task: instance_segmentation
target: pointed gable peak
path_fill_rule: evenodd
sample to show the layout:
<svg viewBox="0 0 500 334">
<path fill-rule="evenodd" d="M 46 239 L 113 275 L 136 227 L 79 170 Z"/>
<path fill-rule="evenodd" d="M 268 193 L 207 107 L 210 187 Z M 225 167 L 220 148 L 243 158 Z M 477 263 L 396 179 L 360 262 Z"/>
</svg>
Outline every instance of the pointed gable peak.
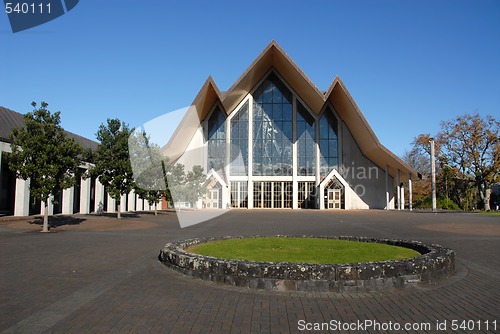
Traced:
<svg viewBox="0 0 500 334">
<path fill-rule="evenodd" d="M 276 71 L 293 90 L 301 92 L 301 97 L 314 112 L 318 113 L 323 105 L 324 101 L 324 95 L 314 84 L 275 40 L 272 40 L 257 57 L 228 90 L 224 95 L 223 103 L 226 110 L 233 110 L 255 86 L 260 81 L 272 70 Z"/>
</svg>

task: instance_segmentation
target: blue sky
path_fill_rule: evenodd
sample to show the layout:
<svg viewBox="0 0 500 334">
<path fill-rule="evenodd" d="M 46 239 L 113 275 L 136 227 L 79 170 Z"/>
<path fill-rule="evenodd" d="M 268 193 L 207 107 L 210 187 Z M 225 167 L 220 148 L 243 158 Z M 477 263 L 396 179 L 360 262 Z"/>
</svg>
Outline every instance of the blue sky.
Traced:
<svg viewBox="0 0 500 334">
<path fill-rule="evenodd" d="M 12 33 L 5 13 L 0 13 L 0 105 L 23 113 L 31 111 L 30 101 L 48 101 L 50 111 L 61 111 L 62 124 L 67 130 L 94 139 L 98 126 L 109 118 L 118 118 L 133 126 L 140 125 L 168 112 L 189 106 L 208 76 L 212 75 L 221 90 L 227 90 L 273 38 L 321 90 L 326 90 L 336 75 L 340 76 L 382 143 L 398 155 L 409 149 L 412 138 L 421 133 L 437 133 L 440 121 L 475 111 L 500 118 L 500 1 L 295 1 L 242 1 L 86 0 L 79 3 L 73 10 L 53 21 L 23 32 Z"/>
</svg>

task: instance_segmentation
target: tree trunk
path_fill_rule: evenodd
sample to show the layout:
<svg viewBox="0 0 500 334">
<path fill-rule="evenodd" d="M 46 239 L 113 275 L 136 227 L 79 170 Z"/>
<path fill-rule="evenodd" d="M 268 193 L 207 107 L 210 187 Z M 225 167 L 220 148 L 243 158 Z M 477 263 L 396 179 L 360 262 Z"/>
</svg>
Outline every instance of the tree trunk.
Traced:
<svg viewBox="0 0 500 334">
<path fill-rule="evenodd" d="M 121 204 L 118 200 L 117 205 L 117 219 L 121 219 Z"/>
<path fill-rule="evenodd" d="M 485 190 L 484 203 L 484 207 L 485 211 L 489 211 L 491 210 L 490 206 L 491 188 L 486 188 Z"/>
<path fill-rule="evenodd" d="M 491 195 L 491 188 L 485 185 L 483 186 L 479 185 L 478 188 L 479 196 L 484 207 L 485 212 L 486 211 L 490 211 L 490 207 L 489 203 Z"/>
<path fill-rule="evenodd" d="M 43 223 L 42 232 L 49 232 L 48 219 L 48 198 L 46 198 L 44 202 L 44 212 Z"/>
<path fill-rule="evenodd" d="M 155 212 L 154 210 L 155 213 L 155 217 L 157 214 L 157 202 L 155 202 Z"/>
</svg>

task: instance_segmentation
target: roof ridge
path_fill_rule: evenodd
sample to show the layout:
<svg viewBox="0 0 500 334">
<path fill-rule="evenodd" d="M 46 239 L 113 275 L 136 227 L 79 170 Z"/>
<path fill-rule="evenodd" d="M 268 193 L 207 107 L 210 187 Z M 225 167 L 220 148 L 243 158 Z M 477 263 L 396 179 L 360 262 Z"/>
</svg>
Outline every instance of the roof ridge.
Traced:
<svg viewBox="0 0 500 334">
<path fill-rule="evenodd" d="M 18 112 L 8 108 L 0 106 L 0 118 L 2 121 L 0 124 L 0 140 L 11 143 L 9 136 L 12 131 L 12 129 L 20 127 L 25 127 L 24 114 Z M 91 139 L 87 138 L 75 133 L 68 131 L 63 128 L 64 132 L 75 140 L 80 144 L 86 148 L 89 148 L 93 150 L 97 148 L 98 143 Z"/>
</svg>

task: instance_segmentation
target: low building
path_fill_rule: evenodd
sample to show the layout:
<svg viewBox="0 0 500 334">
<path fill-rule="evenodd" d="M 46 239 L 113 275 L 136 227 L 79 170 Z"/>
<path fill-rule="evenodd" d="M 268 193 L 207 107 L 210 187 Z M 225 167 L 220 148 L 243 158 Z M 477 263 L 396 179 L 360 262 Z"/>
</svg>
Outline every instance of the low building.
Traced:
<svg viewBox="0 0 500 334">
<path fill-rule="evenodd" d="M 24 115 L 0 106 L 0 215 L 9 215 L 22 216 L 37 215 L 43 213 L 43 203 L 30 196 L 29 185 L 30 180 L 17 179 L 14 172 L 9 169 L 8 162 L 11 151 L 11 142 L 9 138 L 13 128 L 25 127 Z M 73 187 L 63 190 L 57 198 L 51 200 L 49 204 L 49 214 L 68 214 L 81 213 L 86 214 L 96 212 L 100 207 L 105 212 L 116 212 L 116 203 L 107 193 L 105 187 L 95 178 L 84 178 L 83 175 L 90 165 L 86 163 L 80 166 L 76 183 Z M 138 211 L 155 209 L 149 206 L 148 202 L 140 199 L 133 191 L 127 195 L 122 196 L 121 211 Z M 83 147 L 95 150 L 98 144 L 91 140 L 66 131 L 67 136 L 73 139 Z M 160 203 L 158 208 L 162 208 Z"/>
</svg>

